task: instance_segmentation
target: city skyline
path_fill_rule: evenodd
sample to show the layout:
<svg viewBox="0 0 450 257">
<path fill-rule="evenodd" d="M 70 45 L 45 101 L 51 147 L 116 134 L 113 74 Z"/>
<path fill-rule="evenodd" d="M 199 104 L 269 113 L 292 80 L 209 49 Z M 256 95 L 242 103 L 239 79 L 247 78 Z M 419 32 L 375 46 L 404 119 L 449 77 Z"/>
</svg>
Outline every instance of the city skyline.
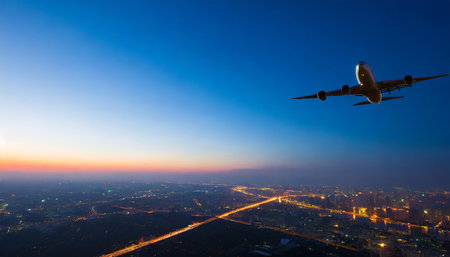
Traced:
<svg viewBox="0 0 450 257">
<path fill-rule="evenodd" d="M 205 255 L 236 256 L 253 256 L 252 252 L 258 250 L 278 256 L 297 256 L 302 253 L 307 256 L 364 256 L 446 256 L 450 248 L 450 211 L 448 207 L 450 192 L 440 190 L 420 191 L 396 187 L 372 188 L 328 186 L 294 185 L 251 186 L 202 183 L 120 182 L 93 181 L 87 182 L 38 182 L 28 183 L 27 190 L 23 190 L 23 182 L 0 182 L 0 243 L 3 255 L 59 256 L 63 252 L 70 256 L 201 256 Z M 77 246 L 75 251 L 71 251 L 67 242 Z"/>
</svg>

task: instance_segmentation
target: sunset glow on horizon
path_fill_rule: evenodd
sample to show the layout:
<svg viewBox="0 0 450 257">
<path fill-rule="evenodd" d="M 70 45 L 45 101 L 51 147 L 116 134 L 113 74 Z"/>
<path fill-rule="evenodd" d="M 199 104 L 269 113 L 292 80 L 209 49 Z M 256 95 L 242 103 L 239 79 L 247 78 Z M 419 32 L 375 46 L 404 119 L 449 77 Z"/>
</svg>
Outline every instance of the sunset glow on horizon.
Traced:
<svg viewBox="0 0 450 257">
<path fill-rule="evenodd" d="M 259 167 L 255 165 L 246 165 L 234 166 L 223 163 L 201 163 L 174 161 L 169 163 L 137 161 L 111 160 L 99 160 L 93 161 L 87 160 L 65 159 L 51 160 L 30 158 L 26 159 L 14 158 L 0 158 L 0 172 L 10 172 L 14 171 L 23 172 L 49 172 L 54 173 L 77 172 L 89 173 L 126 172 L 152 173 L 153 172 L 178 173 L 211 173 L 250 169 L 259 169 L 265 167 Z"/>
</svg>

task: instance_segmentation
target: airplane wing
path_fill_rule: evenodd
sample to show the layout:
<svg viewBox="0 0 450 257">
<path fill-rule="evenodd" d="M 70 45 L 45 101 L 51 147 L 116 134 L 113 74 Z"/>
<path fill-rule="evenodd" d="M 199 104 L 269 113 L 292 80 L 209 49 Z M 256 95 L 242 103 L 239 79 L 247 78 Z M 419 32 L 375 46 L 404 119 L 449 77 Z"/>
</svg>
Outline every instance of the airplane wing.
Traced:
<svg viewBox="0 0 450 257">
<path fill-rule="evenodd" d="M 405 82 L 405 79 L 392 80 L 386 81 L 382 81 L 378 82 L 378 85 L 382 93 L 387 92 L 388 92 L 406 87 L 410 86 L 415 83 L 427 80 L 443 77 L 450 75 L 450 73 L 446 74 L 438 75 L 436 76 L 422 77 L 415 78 L 411 77 L 411 83 L 409 84 Z"/>
<path fill-rule="evenodd" d="M 341 96 L 342 94 L 341 90 L 333 90 L 335 91 L 330 91 L 326 92 L 326 96 Z M 312 95 L 305 96 L 293 98 L 291 99 L 307 99 L 318 98 L 317 94 L 314 94 Z"/>
<path fill-rule="evenodd" d="M 394 99 L 405 98 L 402 96 L 398 96 L 396 97 L 383 97 L 381 101 L 393 100 Z M 366 101 L 362 102 L 354 104 L 352 105 L 355 106 L 361 105 L 372 104 L 369 101 Z"/>
<path fill-rule="evenodd" d="M 322 97 L 327 98 L 325 97 L 332 96 L 340 96 L 344 95 L 341 88 L 337 90 L 330 91 L 324 92 L 326 91 L 321 91 L 317 94 L 293 98 L 291 99 L 308 99 L 319 98 L 319 95 L 323 93 Z M 349 91 L 349 94 L 358 96 L 362 95 L 360 91 L 359 85 L 354 85 L 356 86 L 351 87 Z"/>
</svg>

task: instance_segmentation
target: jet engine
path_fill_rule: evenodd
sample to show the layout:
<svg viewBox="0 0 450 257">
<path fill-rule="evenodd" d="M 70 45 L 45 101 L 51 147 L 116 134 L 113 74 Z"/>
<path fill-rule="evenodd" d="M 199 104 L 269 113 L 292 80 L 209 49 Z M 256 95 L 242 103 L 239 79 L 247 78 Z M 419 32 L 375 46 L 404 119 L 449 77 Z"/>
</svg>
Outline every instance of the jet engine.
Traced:
<svg viewBox="0 0 450 257">
<path fill-rule="evenodd" d="M 327 96 L 325 91 L 321 91 L 317 93 L 318 100 L 319 99 L 323 101 L 326 100 Z"/>
<path fill-rule="evenodd" d="M 351 90 L 349 86 L 347 85 L 343 85 L 341 89 L 342 95 L 349 95 L 351 92 Z"/>
<path fill-rule="evenodd" d="M 404 83 L 409 86 L 411 86 L 413 83 L 413 77 L 410 75 L 406 75 L 404 78 Z"/>
</svg>

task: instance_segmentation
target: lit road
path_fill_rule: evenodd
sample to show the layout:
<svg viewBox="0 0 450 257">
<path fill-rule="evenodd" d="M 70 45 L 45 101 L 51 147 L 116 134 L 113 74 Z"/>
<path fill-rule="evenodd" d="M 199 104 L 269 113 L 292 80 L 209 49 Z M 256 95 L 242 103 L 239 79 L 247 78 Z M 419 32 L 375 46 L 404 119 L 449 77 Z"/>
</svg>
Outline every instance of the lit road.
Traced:
<svg viewBox="0 0 450 257">
<path fill-rule="evenodd" d="M 103 255 L 101 256 L 108 257 L 119 256 L 136 250 L 149 245 L 152 244 L 159 242 L 171 237 L 175 236 L 203 225 L 218 219 L 217 217 L 213 217 L 202 222 L 196 223 L 193 224 L 183 228 L 171 232 L 162 236 L 146 241 L 133 245 L 130 246 L 109 254 Z"/>
<path fill-rule="evenodd" d="M 242 211 L 254 208 L 267 203 L 275 201 L 281 199 L 278 197 L 273 197 L 263 201 L 252 204 L 230 211 L 220 215 L 216 217 L 211 218 L 201 222 L 192 224 L 188 226 L 153 239 L 136 244 L 122 249 L 109 254 L 102 255 L 102 257 L 113 257 L 122 255 L 136 250 L 144 247 L 164 240 L 171 237 L 181 234 L 185 232 L 196 228 L 202 225 L 209 223 L 218 219 L 228 217 L 228 216 Z"/>
<path fill-rule="evenodd" d="M 299 208 L 309 209 L 313 209 L 322 211 L 326 211 L 332 213 L 346 214 L 354 217 L 360 217 L 369 218 L 374 224 L 378 221 L 382 221 L 386 224 L 394 224 L 399 225 L 406 226 L 409 228 L 413 227 L 416 228 L 420 228 L 424 230 L 424 231 L 428 231 L 429 227 L 427 226 L 415 224 L 412 223 L 393 220 L 389 218 L 384 217 L 380 217 L 376 215 L 368 216 L 370 215 L 364 214 L 360 214 L 355 212 L 351 212 L 342 210 L 326 208 L 314 205 L 303 203 L 293 200 L 286 199 L 285 201 L 298 207 Z M 435 228 L 440 232 L 443 233 L 450 233 L 450 231 L 443 229 L 439 228 L 438 224 Z"/>
<path fill-rule="evenodd" d="M 246 210 L 254 208 L 267 203 L 274 201 L 279 199 L 281 197 L 273 197 L 266 200 L 252 204 L 246 206 L 238 209 L 234 210 L 231 211 L 218 216 L 216 217 L 220 218 L 223 218 L 236 213 Z"/>
</svg>

